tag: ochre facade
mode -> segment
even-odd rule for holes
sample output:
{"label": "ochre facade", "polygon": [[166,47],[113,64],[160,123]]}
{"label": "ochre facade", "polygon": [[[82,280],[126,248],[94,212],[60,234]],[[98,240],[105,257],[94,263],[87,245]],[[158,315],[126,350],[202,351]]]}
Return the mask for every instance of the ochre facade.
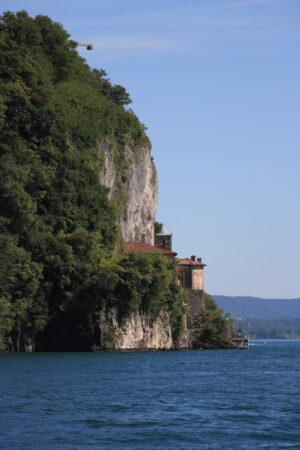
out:
{"label": "ochre facade", "polygon": [[196,258],[193,254],[190,259],[188,258],[178,259],[178,273],[179,273],[178,277],[179,283],[183,288],[187,289],[200,290],[204,290],[204,268],[206,265],[202,263],[201,258]]}

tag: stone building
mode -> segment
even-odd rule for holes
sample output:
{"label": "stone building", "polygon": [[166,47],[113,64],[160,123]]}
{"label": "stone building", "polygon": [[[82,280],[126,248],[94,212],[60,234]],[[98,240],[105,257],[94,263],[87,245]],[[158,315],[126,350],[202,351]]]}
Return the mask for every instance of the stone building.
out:
{"label": "stone building", "polygon": [[179,284],[185,289],[204,290],[204,268],[207,264],[202,263],[202,259],[197,257],[197,261],[195,255],[192,255],[190,259],[188,258],[178,259],[178,274]]}
{"label": "stone building", "polygon": [[[193,254],[190,259],[188,258],[182,258],[184,259],[177,258],[178,266],[178,280],[180,285],[185,289],[204,290],[204,267],[207,265],[203,263],[201,257],[197,258]],[[164,225],[163,225],[159,233],[156,233],[154,239],[155,247],[167,251],[172,252],[172,234],[167,231]]]}
{"label": "stone building", "polygon": [[168,233],[168,232],[163,224],[160,232],[154,234],[154,243],[155,247],[161,248],[163,249],[167,249],[171,251],[172,251],[172,234]]}
{"label": "stone building", "polygon": [[204,267],[207,265],[203,263],[201,258],[194,255],[189,258],[185,258],[181,259],[176,257],[177,253],[172,250],[172,234],[168,232],[164,226],[162,226],[161,231],[154,236],[154,246],[141,242],[124,242],[124,245],[127,252],[134,251],[139,251],[143,252],[152,251],[158,251],[164,254],[167,258],[171,259],[176,258],[177,261],[178,275],[178,284],[187,292],[187,311],[192,316],[199,314],[202,310],[204,299]]}
{"label": "stone building", "polygon": [[185,291],[187,295],[187,311],[192,317],[196,316],[201,313],[204,303],[204,268],[207,264],[202,263],[202,258],[197,258],[193,255],[189,258],[177,259],[178,263],[178,281],[181,286]]}

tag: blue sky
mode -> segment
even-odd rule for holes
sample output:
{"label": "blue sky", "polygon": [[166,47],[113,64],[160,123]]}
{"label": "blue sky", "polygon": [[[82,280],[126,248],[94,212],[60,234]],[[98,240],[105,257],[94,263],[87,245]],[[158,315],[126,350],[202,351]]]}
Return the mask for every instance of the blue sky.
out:
{"label": "blue sky", "polygon": [[300,297],[300,214],[299,203],[300,185],[299,126],[300,110],[300,0],[294,0],[71,0],[26,0],[2,0],[2,9],[16,11],[25,8],[31,15],[44,14],[63,24],[74,40],[94,43],[94,52],[79,49],[90,66],[105,69],[113,83],[124,85],[131,95],[134,110],[148,129],[159,180],[159,205],[157,216],[173,234],[173,246],[180,256],[200,255],[206,263],[206,290],[212,294],[257,296],[275,298]]}

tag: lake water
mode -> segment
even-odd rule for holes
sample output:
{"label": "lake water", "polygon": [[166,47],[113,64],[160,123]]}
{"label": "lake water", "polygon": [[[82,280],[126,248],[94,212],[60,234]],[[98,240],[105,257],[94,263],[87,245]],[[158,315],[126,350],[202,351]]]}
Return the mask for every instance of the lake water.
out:
{"label": "lake water", "polygon": [[300,341],[269,341],[264,345],[257,342],[247,350],[231,350],[131,353],[66,353],[0,354],[0,448],[115,448],[223,448],[228,449],[287,448],[300,448],[300,395],[299,391]]}

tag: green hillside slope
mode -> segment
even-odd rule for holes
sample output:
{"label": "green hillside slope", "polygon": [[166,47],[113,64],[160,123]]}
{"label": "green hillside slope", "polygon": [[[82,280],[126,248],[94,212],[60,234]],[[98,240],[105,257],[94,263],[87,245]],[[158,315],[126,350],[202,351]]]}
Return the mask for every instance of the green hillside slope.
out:
{"label": "green hillside slope", "polygon": [[[0,345],[0,349],[23,350],[31,346],[38,349],[85,350],[91,348],[98,325],[100,310],[117,305],[121,319],[132,312],[141,308],[155,317],[160,309],[170,311],[173,334],[179,333],[182,326],[183,309],[181,292],[177,285],[175,264],[158,255],[126,255],[122,253],[117,220],[122,208],[122,172],[124,168],[125,144],[130,140],[132,146],[150,144],[143,127],[133,112],[124,108],[131,101],[124,87],[111,85],[103,70],[91,70],[76,51],[76,46],[62,26],[45,16],[29,17],[25,11],[14,14],[7,11],[0,21]],[[119,175],[118,194],[114,202],[108,199],[108,189],[99,183],[99,171],[103,166],[103,160],[99,151],[99,140],[107,142],[114,151],[115,165]]]}

